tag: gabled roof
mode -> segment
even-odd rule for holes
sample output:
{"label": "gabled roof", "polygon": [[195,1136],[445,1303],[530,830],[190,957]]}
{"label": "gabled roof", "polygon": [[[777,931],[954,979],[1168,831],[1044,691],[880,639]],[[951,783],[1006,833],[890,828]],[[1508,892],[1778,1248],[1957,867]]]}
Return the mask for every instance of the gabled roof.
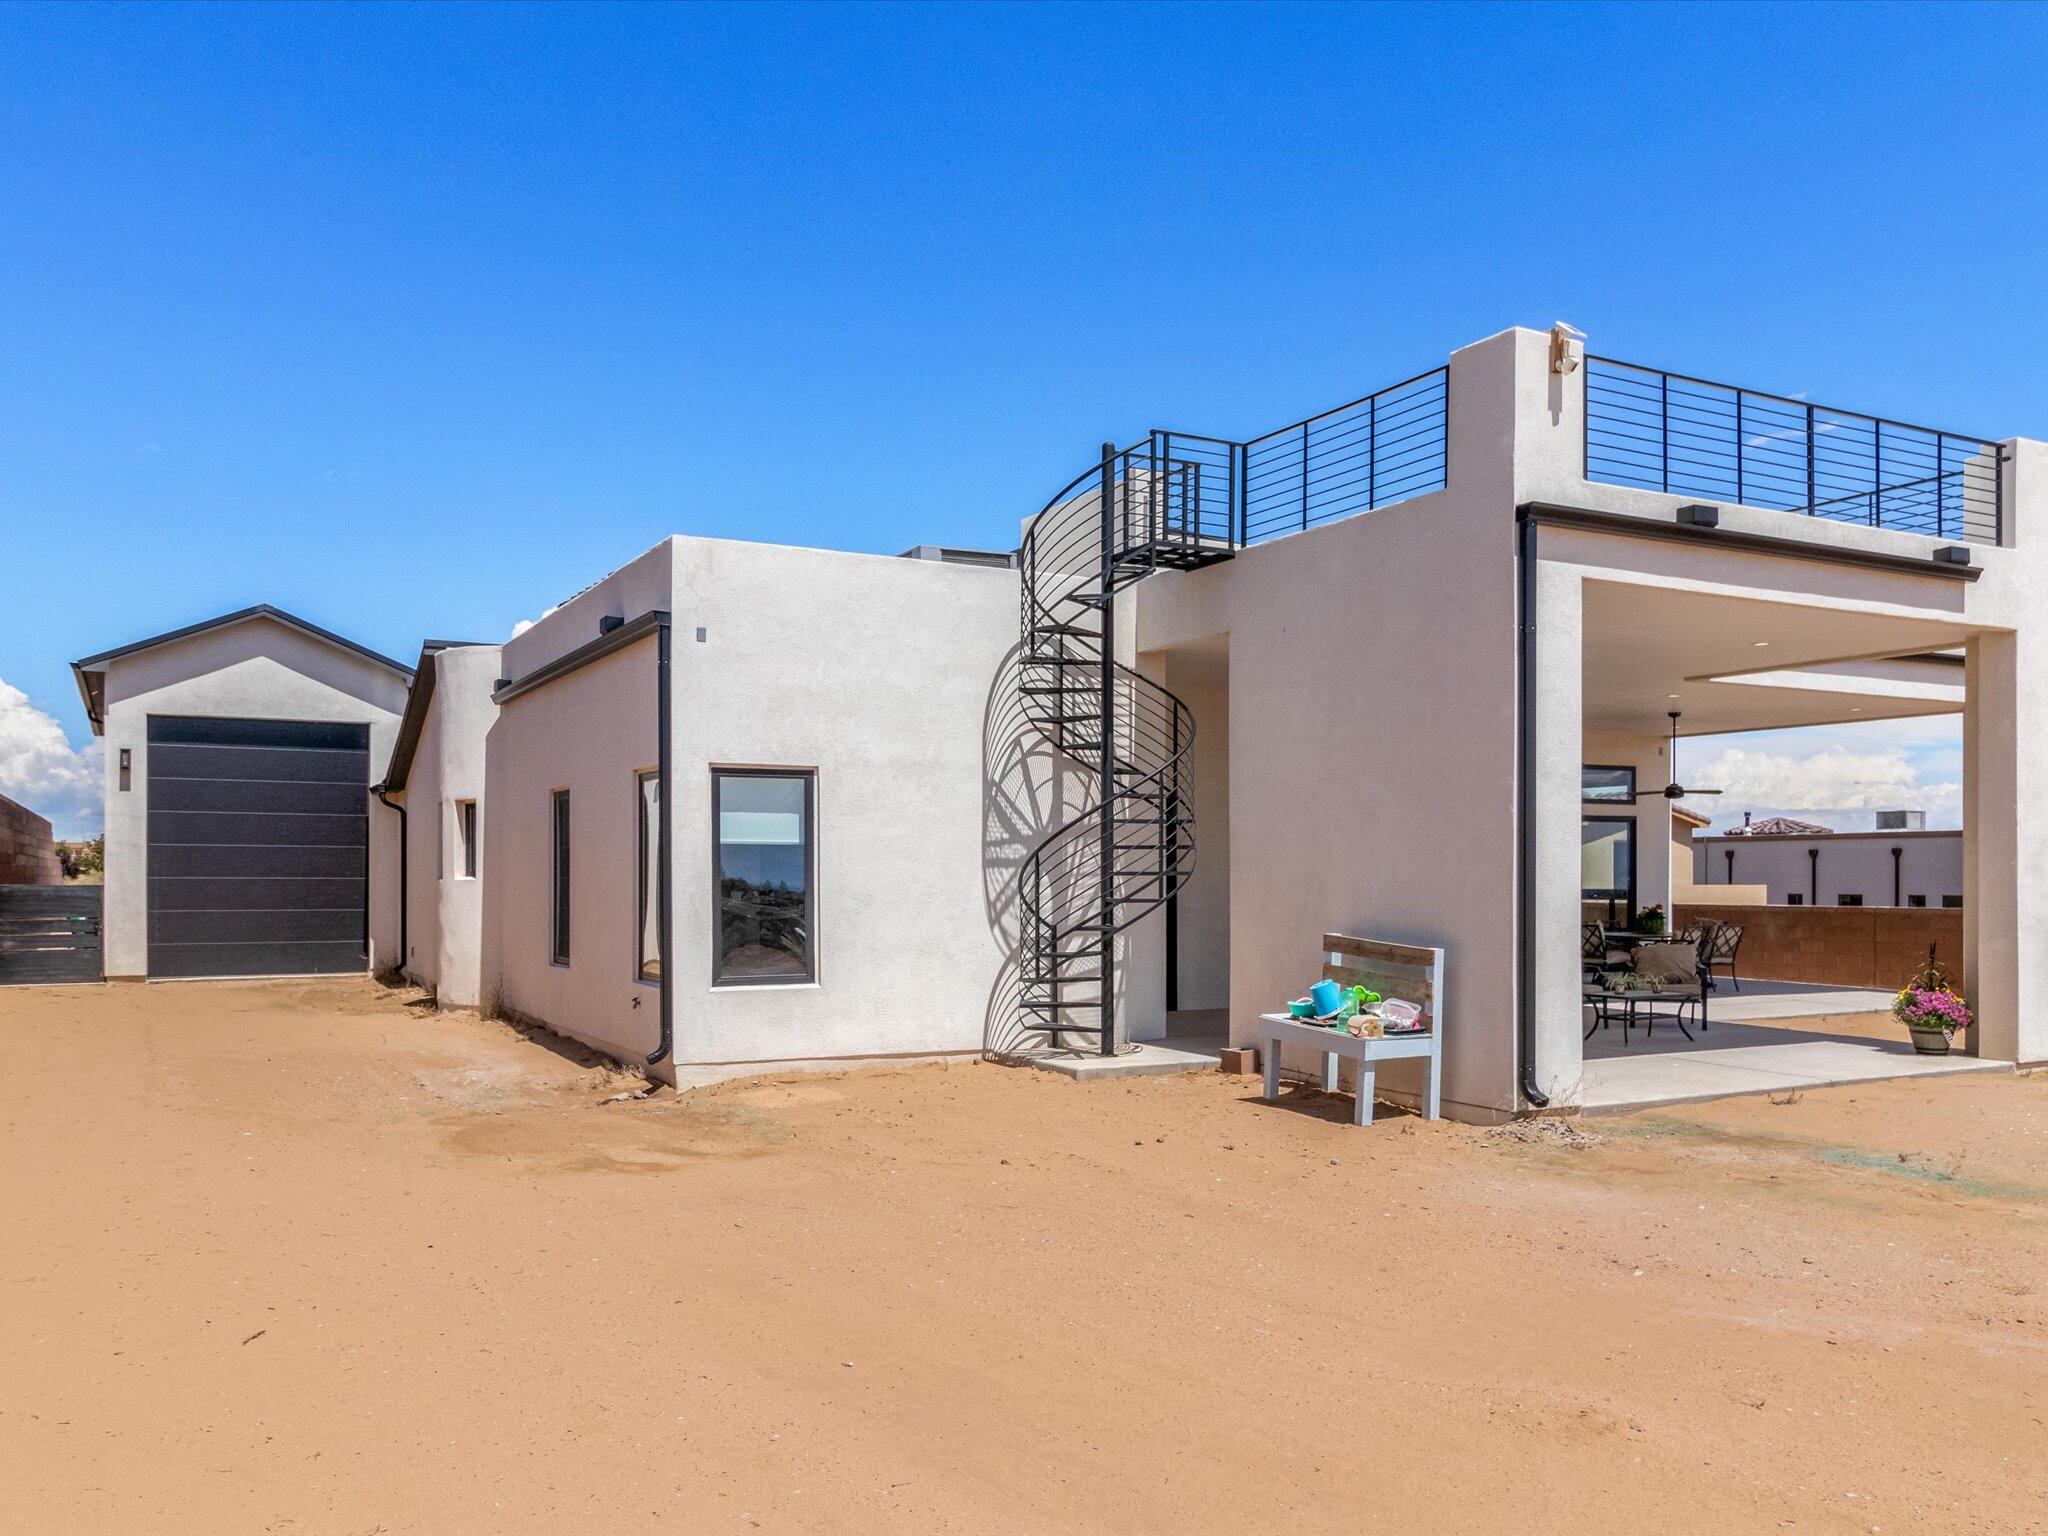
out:
{"label": "gabled roof", "polygon": [[404,790],[435,688],[437,668],[427,664],[438,651],[461,648],[480,643],[429,639],[423,642],[418,662],[412,673],[412,680],[387,768],[377,788],[394,793]]}
{"label": "gabled roof", "polygon": [[1672,804],[1671,813],[1673,819],[1696,828],[1704,828],[1710,826],[1711,818],[1680,804]]}
{"label": "gabled roof", "polygon": [[1833,835],[1834,828],[1782,816],[1774,816],[1739,827],[1729,828],[1728,836],[1808,836]]}
{"label": "gabled roof", "polygon": [[259,604],[73,661],[72,670],[95,735],[103,729],[105,664],[166,644],[183,640],[209,631],[257,619],[271,620],[319,641],[371,661],[404,679],[412,678],[412,668],[324,628],[268,604]]}

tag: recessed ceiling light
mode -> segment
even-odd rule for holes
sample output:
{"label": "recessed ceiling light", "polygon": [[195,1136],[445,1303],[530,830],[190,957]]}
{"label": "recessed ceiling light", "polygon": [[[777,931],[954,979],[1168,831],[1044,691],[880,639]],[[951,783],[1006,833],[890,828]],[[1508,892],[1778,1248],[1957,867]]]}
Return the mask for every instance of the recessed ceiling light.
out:
{"label": "recessed ceiling light", "polygon": [[1671,699],[1673,700],[1677,699],[1681,696],[1676,692],[1667,694],[1667,699]]}
{"label": "recessed ceiling light", "polygon": [[1759,641],[1753,642],[1754,647],[1759,648],[1766,648],[1770,643],[1769,641]]}

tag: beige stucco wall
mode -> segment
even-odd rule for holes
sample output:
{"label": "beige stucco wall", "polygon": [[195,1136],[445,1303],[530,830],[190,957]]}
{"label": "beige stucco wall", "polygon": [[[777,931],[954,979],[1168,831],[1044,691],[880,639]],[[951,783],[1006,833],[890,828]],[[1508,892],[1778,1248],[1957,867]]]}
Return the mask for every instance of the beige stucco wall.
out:
{"label": "beige stucco wall", "polygon": [[[481,852],[486,839],[486,742],[497,711],[490,694],[499,675],[500,649],[492,645],[439,649],[424,664],[435,668],[435,684],[403,794],[392,797],[406,806],[409,819],[409,918],[407,975],[435,991],[439,1006],[472,1008],[480,1005],[484,885]],[[479,847],[478,877],[466,879],[460,870],[455,803],[476,800]]]}
{"label": "beige stucco wall", "polygon": [[[658,767],[657,642],[651,635],[499,708],[486,736],[482,866],[486,893],[479,962],[481,1007],[535,1021],[625,1059],[643,1058],[659,1040],[659,987],[637,978],[638,832],[637,773]],[[673,601],[671,544],[664,541],[505,643],[499,671],[514,679],[599,638],[599,619],[665,609]],[[552,793],[565,787],[571,794],[571,958],[566,966],[550,962]]]}
{"label": "beige stucco wall", "polygon": [[[1514,343],[1512,333],[1463,350],[1452,358],[1449,482],[1444,491],[1249,548],[1227,563],[1186,575],[1155,575],[1134,589],[1139,648],[1155,652],[1228,632],[1230,1031],[1238,1042],[1253,1038],[1257,1016],[1298,995],[1321,971],[1320,935],[1333,930],[1446,948],[1446,1110],[1492,1115],[1514,1107],[1515,582],[1508,404]],[[1412,1076],[1391,1063],[1382,1076],[1394,1092],[1412,1090]],[[1577,799],[1576,742],[1567,754]],[[1133,1017],[1132,1035],[1146,1037],[1146,1020]]]}
{"label": "beige stucco wall", "polygon": [[[147,815],[149,780],[146,722],[150,714],[357,722],[369,725],[371,769],[387,760],[405,695],[404,677],[368,659],[266,618],[256,618],[154,647],[107,663],[105,682],[106,843],[103,936],[105,973],[110,977],[141,977],[147,972]],[[369,826],[371,967],[388,967],[397,953],[397,820],[371,801]],[[132,789],[119,789],[118,762],[123,747],[132,751]]]}

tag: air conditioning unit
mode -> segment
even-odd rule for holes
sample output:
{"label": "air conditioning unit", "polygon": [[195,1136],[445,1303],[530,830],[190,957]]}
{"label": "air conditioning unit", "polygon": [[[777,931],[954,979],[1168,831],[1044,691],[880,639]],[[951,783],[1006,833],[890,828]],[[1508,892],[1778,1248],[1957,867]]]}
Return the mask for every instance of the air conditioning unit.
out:
{"label": "air conditioning unit", "polygon": [[1875,813],[1875,830],[1882,832],[1894,832],[1925,829],[1926,813],[1922,810],[1880,810]]}

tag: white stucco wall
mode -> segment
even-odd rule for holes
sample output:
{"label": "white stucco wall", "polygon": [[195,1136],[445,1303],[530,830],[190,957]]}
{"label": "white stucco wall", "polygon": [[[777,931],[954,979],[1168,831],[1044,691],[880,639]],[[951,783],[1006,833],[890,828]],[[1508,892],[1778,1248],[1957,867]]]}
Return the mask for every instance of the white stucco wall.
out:
{"label": "white stucco wall", "polygon": [[1818,905],[1836,905],[1841,894],[1860,894],[1868,907],[1894,905],[1894,848],[1901,850],[1897,865],[1901,899],[1920,894],[1930,908],[1943,906],[1943,897],[1964,895],[1963,833],[1959,830],[1898,833],[1838,833],[1808,838],[1768,836],[1719,836],[1696,839],[1691,850],[1701,900],[1711,901],[1729,879],[1728,853],[1733,853],[1734,883],[1765,885],[1770,904],[1785,904],[1793,897],[1813,903],[1811,851],[1818,851]]}
{"label": "white stucco wall", "polygon": [[[230,717],[361,723],[369,725],[371,770],[387,759],[407,686],[402,676],[360,655],[266,618],[253,618],[109,661],[105,668],[106,856],[102,962],[109,978],[147,975],[147,811],[149,795],[147,720],[150,715]],[[398,841],[395,817],[369,801],[371,968],[389,965],[397,945],[396,877]],[[131,789],[119,789],[118,762],[122,748],[132,751]]]}
{"label": "white stucco wall", "polygon": [[[1013,570],[689,538],[675,540],[674,722],[676,1061],[685,1071],[773,1061],[835,1060],[980,1051],[1005,1007],[1008,819],[1017,808],[999,808],[987,763],[1013,707],[1005,663],[1017,641],[1019,578]],[[815,983],[732,987],[712,985],[712,767],[806,768],[816,772],[817,916]]]}

